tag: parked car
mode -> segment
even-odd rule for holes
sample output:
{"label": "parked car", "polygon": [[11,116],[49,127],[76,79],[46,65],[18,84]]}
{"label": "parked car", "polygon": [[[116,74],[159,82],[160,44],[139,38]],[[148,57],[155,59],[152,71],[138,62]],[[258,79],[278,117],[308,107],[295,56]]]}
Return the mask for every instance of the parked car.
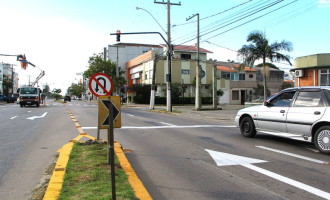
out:
{"label": "parked car", "polygon": [[68,101],[71,102],[71,97],[69,96],[65,96],[64,99],[64,101]]}
{"label": "parked car", "polygon": [[0,95],[0,101],[5,101],[6,100],[6,96],[5,96],[1,94]]}
{"label": "parked car", "polygon": [[240,129],[241,134],[246,137],[254,137],[258,131],[263,133],[292,138],[293,139],[299,139],[305,141],[313,142],[318,150],[322,153],[330,154],[330,86],[319,86],[317,87],[300,87],[285,89],[266,101],[263,105],[260,105],[246,108],[239,110],[235,118],[235,123]]}

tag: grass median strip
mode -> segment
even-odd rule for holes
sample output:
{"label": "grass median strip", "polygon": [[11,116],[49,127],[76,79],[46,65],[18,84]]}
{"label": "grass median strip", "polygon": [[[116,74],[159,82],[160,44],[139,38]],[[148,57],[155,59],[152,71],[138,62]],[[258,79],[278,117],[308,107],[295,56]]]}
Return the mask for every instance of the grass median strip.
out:
{"label": "grass median strip", "polygon": [[[92,200],[111,199],[111,189],[110,170],[110,166],[107,162],[107,145],[101,144],[84,145],[83,143],[75,143],[73,147],[67,167],[63,185],[59,199],[62,200],[71,199],[69,200],[81,199]],[[130,185],[126,174],[119,164],[116,156],[115,155],[116,179],[116,191],[117,199],[130,200],[135,200],[136,198],[133,190]]]}

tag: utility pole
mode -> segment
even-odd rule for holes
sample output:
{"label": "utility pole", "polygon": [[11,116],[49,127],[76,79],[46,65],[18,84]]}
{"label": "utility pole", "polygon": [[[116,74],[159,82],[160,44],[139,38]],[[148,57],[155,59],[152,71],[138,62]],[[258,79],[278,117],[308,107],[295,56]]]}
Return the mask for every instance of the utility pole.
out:
{"label": "utility pole", "polygon": [[157,58],[157,54],[155,53],[154,52],[153,65],[152,82],[151,88],[150,105],[149,110],[153,110],[154,109],[155,101],[156,83],[155,85],[156,81],[155,79],[156,79],[155,75],[156,77],[156,72]]}
{"label": "utility pole", "polygon": [[168,112],[172,112],[171,93],[171,64],[172,50],[171,39],[170,14],[170,9],[171,5],[181,5],[181,3],[170,3],[170,0],[167,0],[167,2],[164,2],[164,0],[161,2],[154,1],[154,3],[161,4],[166,4],[167,6],[167,42],[168,46],[167,59],[167,63],[168,67],[167,68],[168,74],[166,75],[167,89],[167,110]]}
{"label": "utility pole", "polygon": [[196,110],[200,110],[201,108],[202,103],[201,102],[201,74],[200,57],[199,58],[200,51],[200,47],[199,49],[200,43],[200,34],[199,17],[199,13],[197,13],[190,17],[185,20],[187,21],[191,19],[196,16],[197,16],[197,50],[196,67],[196,83],[195,106]]}

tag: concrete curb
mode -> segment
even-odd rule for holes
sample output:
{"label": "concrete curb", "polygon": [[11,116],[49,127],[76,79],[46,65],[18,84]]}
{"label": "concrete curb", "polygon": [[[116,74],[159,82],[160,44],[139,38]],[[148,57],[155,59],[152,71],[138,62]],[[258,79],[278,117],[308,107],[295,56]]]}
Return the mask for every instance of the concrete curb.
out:
{"label": "concrete curb", "polygon": [[121,166],[124,170],[128,177],[128,180],[133,189],[135,194],[138,199],[148,200],[152,200],[152,198],[147,190],[144,186],[140,179],[138,177],[131,165],[127,159],[122,149],[121,145],[117,142],[115,142],[114,146],[115,154],[116,154],[118,159]]}
{"label": "concrete curb", "polygon": [[[79,141],[81,138],[86,137],[93,140],[96,140],[96,138],[91,136],[84,132],[80,125],[72,113],[68,110],[69,114],[75,125],[79,133],[79,135],[61,148],[56,152],[59,152],[59,157],[56,163],[55,167],[45,194],[43,200],[58,200],[63,185],[67,164],[69,160],[70,154],[74,143]],[[146,189],[141,181],[130,164],[123,151],[121,145],[116,141],[114,145],[114,150],[121,166],[127,175],[128,176],[128,180],[134,191],[135,195],[138,199],[148,200],[152,200],[152,199],[149,193]]]}

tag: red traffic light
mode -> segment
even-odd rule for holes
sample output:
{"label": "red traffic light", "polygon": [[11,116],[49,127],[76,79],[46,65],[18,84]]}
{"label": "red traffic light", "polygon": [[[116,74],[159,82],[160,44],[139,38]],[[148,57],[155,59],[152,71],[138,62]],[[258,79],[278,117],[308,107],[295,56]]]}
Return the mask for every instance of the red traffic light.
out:
{"label": "red traffic light", "polygon": [[119,42],[120,42],[120,37],[121,31],[119,30],[118,29],[116,33],[117,37],[116,41]]}

